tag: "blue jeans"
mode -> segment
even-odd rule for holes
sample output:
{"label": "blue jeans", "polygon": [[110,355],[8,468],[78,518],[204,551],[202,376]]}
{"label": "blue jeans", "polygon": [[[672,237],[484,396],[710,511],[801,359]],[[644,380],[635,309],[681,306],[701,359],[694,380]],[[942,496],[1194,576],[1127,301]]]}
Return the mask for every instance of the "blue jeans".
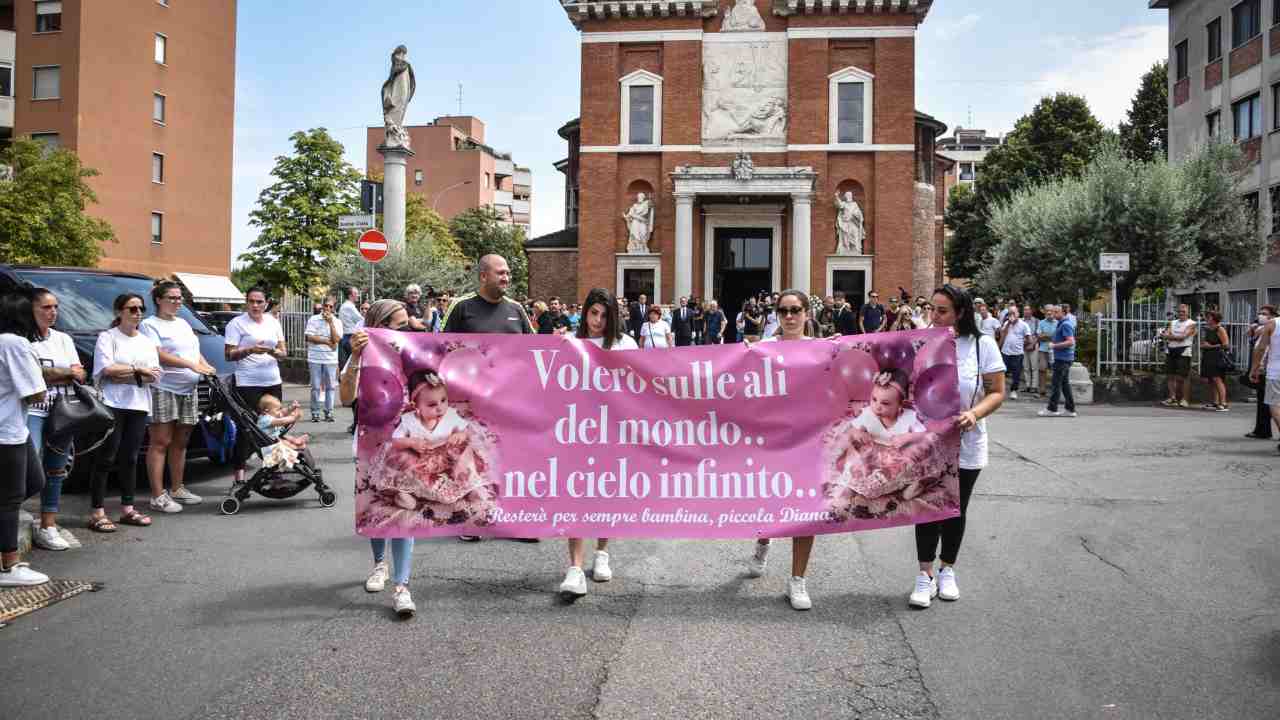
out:
{"label": "blue jeans", "polygon": [[346,367],[347,361],[351,353],[351,341],[352,335],[348,334],[344,334],[341,338],[339,344],[339,369]]}
{"label": "blue jeans", "polygon": [[28,414],[27,424],[37,455],[41,458],[46,480],[41,493],[41,513],[58,513],[60,497],[68,466],[71,465],[72,439],[68,438],[61,446],[55,445],[55,450],[47,450],[44,446],[43,434],[46,417]]}
{"label": "blue jeans", "polygon": [[[407,585],[410,577],[414,539],[410,538],[394,538],[390,539],[392,559],[392,579],[398,585]],[[370,539],[374,562],[382,562],[385,558],[386,539],[378,538]]]}
{"label": "blue jeans", "polygon": [[1025,355],[1016,355],[1002,354],[1006,367],[1006,373],[1010,380],[1010,384],[1007,388],[1008,391],[1016,392],[1021,384],[1022,374]]}
{"label": "blue jeans", "polygon": [[1055,360],[1053,364],[1052,385],[1048,406],[1049,412],[1056,412],[1060,393],[1065,397],[1065,409],[1069,412],[1075,412],[1075,402],[1069,380],[1069,370],[1074,361],[1066,360]]}
{"label": "blue jeans", "polygon": [[[332,415],[335,403],[335,395],[338,386],[337,377],[337,365],[329,364],[309,363],[311,391],[310,411],[312,415],[319,415],[322,408],[326,415]],[[323,406],[321,400],[323,394]]]}

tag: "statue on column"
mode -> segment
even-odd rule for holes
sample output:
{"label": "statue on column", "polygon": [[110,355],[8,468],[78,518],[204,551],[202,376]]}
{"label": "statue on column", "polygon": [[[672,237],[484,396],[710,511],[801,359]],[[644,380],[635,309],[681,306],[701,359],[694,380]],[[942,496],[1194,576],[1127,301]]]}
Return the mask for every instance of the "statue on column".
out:
{"label": "statue on column", "polygon": [[626,220],[628,231],[627,253],[650,253],[648,244],[654,229],[654,218],[655,212],[651,201],[647,199],[646,193],[637,193],[637,200],[622,217]]}
{"label": "statue on column", "polygon": [[733,7],[726,10],[721,32],[748,31],[765,31],[765,24],[753,0],[735,0]]}
{"label": "statue on column", "polygon": [[842,197],[838,192],[836,198],[837,217],[836,224],[838,242],[836,250],[836,255],[862,255],[865,237],[864,218],[862,210],[851,192],[845,192]]}
{"label": "statue on column", "polygon": [[406,58],[407,54],[407,47],[401,44],[394,51],[391,57],[391,68],[389,77],[382,86],[381,95],[385,129],[385,146],[409,149],[411,140],[404,128],[404,124],[407,107],[416,92],[416,81],[412,67]]}

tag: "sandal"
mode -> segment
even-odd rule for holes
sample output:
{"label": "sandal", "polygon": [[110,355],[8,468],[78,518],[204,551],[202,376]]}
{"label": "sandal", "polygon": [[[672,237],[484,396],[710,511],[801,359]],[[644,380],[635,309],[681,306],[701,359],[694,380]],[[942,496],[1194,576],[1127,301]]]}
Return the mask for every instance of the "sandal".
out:
{"label": "sandal", "polygon": [[103,533],[111,533],[117,531],[117,526],[106,515],[100,516],[92,516],[87,523],[87,528],[94,532]]}
{"label": "sandal", "polygon": [[124,524],[141,527],[146,527],[151,525],[152,521],[150,517],[142,514],[135,510],[121,516],[119,522]]}

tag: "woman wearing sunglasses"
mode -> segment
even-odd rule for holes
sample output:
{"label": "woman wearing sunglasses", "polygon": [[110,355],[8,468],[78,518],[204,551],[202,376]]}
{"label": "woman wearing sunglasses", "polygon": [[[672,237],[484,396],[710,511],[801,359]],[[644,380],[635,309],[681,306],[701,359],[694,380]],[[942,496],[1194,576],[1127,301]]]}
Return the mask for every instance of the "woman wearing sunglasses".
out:
{"label": "woman wearing sunglasses", "polygon": [[114,430],[97,452],[94,462],[91,484],[91,514],[87,527],[96,532],[113,532],[118,528],[105,514],[105,496],[108,477],[112,469],[116,469],[121,495],[120,523],[143,527],[151,525],[151,518],[137,511],[134,506],[137,458],[152,407],[151,385],[160,379],[162,372],[156,344],[139,330],[146,304],[140,295],[128,293],[116,297],[112,305],[116,315],[111,328],[99,334],[95,351],[95,379],[100,386],[103,403],[112,409],[115,419]]}

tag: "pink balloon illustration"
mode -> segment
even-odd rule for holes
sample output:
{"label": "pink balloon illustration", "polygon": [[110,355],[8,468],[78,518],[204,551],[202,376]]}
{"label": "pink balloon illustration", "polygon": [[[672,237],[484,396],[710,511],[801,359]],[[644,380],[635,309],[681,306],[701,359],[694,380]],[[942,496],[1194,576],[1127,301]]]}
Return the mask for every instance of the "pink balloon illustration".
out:
{"label": "pink balloon illustration", "polygon": [[938,420],[951,417],[960,412],[960,401],[956,365],[946,364],[929,367],[916,378],[913,389],[913,396],[916,408],[921,415],[930,420]]}
{"label": "pink balloon illustration", "polygon": [[916,353],[914,361],[914,375],[918,375],[934,366],[944,364],[953,364],[955,360],[955,354],[951,339],[945,336],[931,340],[919,349]]}
{"label": "pink balloon illustration", "polygon": [[358,396],[360,424],[366,426],[382,426],[388,424],[398,417],[405,403],[405,388],[398,371],[380,367],[366,367],[361,370]]}
{"label": "pink balloon illustration", "polygon": [[404,370],[406,376],[422,371],[433,371],[438,372],[442,361],[443,349],[438,343],[424,343],[410,342],[404,349],[400,355]]}
{"label": "pink balloon illustration", "polygon": [[894,337],[890,338],[878,338],[874,351],[875,358],[881,370],[900,369],[907,372],[912,370],[915,353],[909,337]]}
{"label": "pink balloon illustration", "polygon": [[845,349],[835,360],[837,376],[851,399],[859,401],[865,401],[870,399],[874,379],[879,371],[878,364],[871,354],[861,350]]}
{"label": "pink balloon illustration", "polygon": [[370,335],[370,340],[361,354],[361,363],[362,371],[373,368],[380,368],[399,372],[401,368],[401,360],[395,349],[390,344],[391,337],[383,332]]}
{"label": "pink balloon illustration", "polygon": [[486,375],[488,363],[479,350],[471,347],[448,353],[440,363],[440,374],[445,383],[450,400],[469,401],[476,397],[481,396],[484,384],[491,381]]}

